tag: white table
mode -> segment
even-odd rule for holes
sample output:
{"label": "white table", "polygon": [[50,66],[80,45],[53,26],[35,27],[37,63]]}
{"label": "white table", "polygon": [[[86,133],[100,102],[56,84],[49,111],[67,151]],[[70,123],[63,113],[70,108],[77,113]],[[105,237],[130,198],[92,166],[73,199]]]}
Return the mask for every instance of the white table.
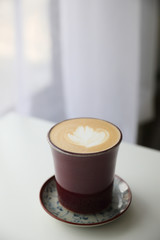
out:
{"label": "white table", "polygon": [[51,152],[47,140],[46,136],[49,129],[52,125],[52,123],[32,118],[28,118],[20,116],[14,113],[10,113],[0,119],[0,240],[30,240],[35,239],[39,240],[76,239],[97,239],[104,239],[133,240],[137,239],[146,240],[160,240],[160,152],[142,147],[125,143],[122,143],[120,149],[117,161],[116,174],[123,178],[129,185],[132,191],[133,199],[130,207],[120,218],[113,222],[102,226],[91,228],[86,228],[74,227],[58,221],[46,213],[40,205],[39,196],[39,192],[42,185],[48,178],[54,174],[54,170]]}

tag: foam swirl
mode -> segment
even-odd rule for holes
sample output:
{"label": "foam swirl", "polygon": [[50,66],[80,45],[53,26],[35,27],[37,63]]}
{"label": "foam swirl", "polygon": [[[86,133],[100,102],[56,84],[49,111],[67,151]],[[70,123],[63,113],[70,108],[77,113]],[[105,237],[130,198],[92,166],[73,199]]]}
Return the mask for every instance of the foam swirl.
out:
{"label": "foam swirl", "polygon": [[73,144],[78,145],[84,146],[84,147],[88,148],[96,146],[101,144],[108,140],[109,136],[109,132],[107,130],[103,129],[99,129],[95,130],[92,128],[88,126],[78,126],[74,132],[72,133],[68,133],[67,135],[70,140]]}

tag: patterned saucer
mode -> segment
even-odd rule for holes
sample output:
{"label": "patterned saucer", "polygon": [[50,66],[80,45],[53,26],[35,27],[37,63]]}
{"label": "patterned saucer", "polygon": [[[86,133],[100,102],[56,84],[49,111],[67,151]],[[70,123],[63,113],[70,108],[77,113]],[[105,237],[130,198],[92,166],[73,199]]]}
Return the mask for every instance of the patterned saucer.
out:
{"label": "patterned saucer", "polygon": [[55,176],[52,177],[45,182],[42,187],[40,191],[40,201],[45,211],[53,217],[60,221],[70,224],[74,225],[87,227],[88,226],[96,226],[111,222],[119,217],[127,210],[130,205],[132,198],[131,190],[130,189],[127,183],[122,179],[119,176],[115,175],[113,190],[113,193],[112,202],[110,206],[104,210],[97,213],[91,214],[81,214],[73,212],[65,208],[59,203],[58,198],[56,185],[55,180]]}

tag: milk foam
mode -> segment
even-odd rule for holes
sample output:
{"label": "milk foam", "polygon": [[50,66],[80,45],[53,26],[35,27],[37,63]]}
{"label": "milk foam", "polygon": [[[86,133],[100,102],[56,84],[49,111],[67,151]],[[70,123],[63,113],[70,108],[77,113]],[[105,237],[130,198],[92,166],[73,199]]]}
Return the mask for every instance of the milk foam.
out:
{"label": "milk foam", "polygon": [[88,126],[78,126],[74,132],[72,133],[74,134],[69,133],[67,134],[68,138],[72,141],[72,143],[76,145],[80,145],[85,147],[88,148],[96,146],[101,144],[108,140],[109,136],[110,135],[108,131],[104,129],[98,130],[97,131],[92,128]]}

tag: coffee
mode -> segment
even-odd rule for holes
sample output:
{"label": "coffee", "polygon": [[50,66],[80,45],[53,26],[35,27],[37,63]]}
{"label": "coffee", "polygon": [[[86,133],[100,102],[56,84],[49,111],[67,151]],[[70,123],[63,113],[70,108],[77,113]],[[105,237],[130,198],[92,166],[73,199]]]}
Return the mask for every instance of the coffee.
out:
{"label": "coffee", "polygon": [[83,153],[81,154],[94,153],[104,151],[114,146],[119,142],[121,138],[121,134],[119,129],[114,125],[106,121],[98,119],[90,118],[76,118],[78,119],[74,119],[66,120],[56,125],[50,130],[49,137],[50,141],[57,147],[68,152],[75,153]]}
{"label": "coffee", "polygon": [[122,138],[122,133],[115,125],[103,120],[91,118],[78,118],[74,119],[66,120],[57,124],[51,128],[48,134],[48,138],[53,156],[55,171],[55,176],[59,202],[66,208],[72,211],[83,213],[91,213],[100,211],[109,206],[112,201],[112,193],[114,178],[117,155]]}

